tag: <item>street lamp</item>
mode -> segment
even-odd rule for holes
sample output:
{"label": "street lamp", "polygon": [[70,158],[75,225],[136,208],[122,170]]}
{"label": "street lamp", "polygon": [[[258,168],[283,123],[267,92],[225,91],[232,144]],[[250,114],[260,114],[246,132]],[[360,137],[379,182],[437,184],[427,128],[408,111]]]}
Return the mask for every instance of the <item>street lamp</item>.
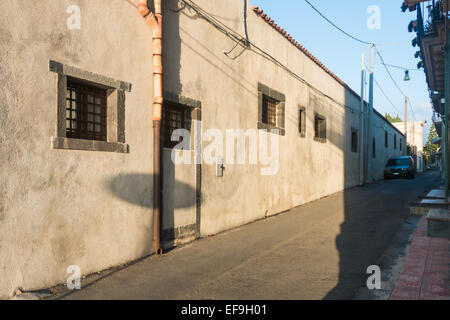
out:
{"label": "street lamp", "polygon": [[409,70],[405,70],[404,82],[405,81],[410,81],[411,79],[409,74]]}

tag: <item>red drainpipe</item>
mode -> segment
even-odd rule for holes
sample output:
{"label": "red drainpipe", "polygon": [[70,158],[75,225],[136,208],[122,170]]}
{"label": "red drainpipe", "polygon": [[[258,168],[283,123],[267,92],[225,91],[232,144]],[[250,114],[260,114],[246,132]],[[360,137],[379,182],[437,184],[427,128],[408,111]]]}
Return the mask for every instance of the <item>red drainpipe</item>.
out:
{"label": "red drainpipe", "polygon": [[155,254],[162,254],[162,250],[160,242],[161,210],[161,165],[160,161],[161,157],[160,138],[163,97],[162,80],[163,71],[162,60],[162,0],[154,0],[154,12],[150,11],[147,5],[147,0],[138,0],[138,8],[140,13],[146,21],[153,31],[152,49],[153,53],[153,79],[154,85],[153,108],[153,246]]}

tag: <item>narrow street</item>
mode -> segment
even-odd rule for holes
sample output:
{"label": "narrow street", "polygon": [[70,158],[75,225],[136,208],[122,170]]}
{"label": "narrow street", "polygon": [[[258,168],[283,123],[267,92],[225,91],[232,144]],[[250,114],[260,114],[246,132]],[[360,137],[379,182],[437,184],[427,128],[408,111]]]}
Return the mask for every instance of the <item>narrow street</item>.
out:
{"label": "narrow street", "polygon": [[438,172],[434,171],[419,176],[412,180],[406,179],[383,181],[364,187],[357,187],[305,205],[282,214],[209,238],[200,240],[172,251],[162,256],[152,256],[118,271],[107,271],[99,275],[88,277],[82,281],[82,289],[78,291],[62,290],[51,298],[62,299],[352,299],[360,287],[365,284],[367,267],[378,263],[380,257],[389,245],[398,230],[408,217],[410,204],[427,189],[437,184]]}

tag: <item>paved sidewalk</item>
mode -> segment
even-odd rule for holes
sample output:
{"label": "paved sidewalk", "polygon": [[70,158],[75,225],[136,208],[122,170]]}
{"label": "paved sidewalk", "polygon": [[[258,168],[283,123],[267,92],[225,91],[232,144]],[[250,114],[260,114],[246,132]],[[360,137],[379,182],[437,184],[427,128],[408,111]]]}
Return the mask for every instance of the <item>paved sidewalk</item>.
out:
{"label": "paved sidewalk", "polygon": [[427,224],[426,217],[423,217],[419,223],[417,230],[410,247],[408,253],[403,269],[398,279],[391,297],[392,300],[450,300],[450,240],[439,238],[432,238],[427,236]]}

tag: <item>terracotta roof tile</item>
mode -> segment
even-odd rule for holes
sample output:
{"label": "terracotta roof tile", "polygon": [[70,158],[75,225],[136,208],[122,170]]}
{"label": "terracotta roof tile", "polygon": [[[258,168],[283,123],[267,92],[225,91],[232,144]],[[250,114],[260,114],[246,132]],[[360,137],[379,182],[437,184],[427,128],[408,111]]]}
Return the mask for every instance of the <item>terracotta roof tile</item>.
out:
{"label": "terracotta roof tile", "polygon": [[345,87],[355,95],[358,97],[360,96],[343,81],[336,75],[326,67],[314,56],[299,43],[288,33],[284,29],[280,27],[262,10],[258,6],[253,6],[252,8],[254,12],[262,18],[277,31],[285,37],[289,41],[300,50],[325,71],[330,75],[339,83]]}

